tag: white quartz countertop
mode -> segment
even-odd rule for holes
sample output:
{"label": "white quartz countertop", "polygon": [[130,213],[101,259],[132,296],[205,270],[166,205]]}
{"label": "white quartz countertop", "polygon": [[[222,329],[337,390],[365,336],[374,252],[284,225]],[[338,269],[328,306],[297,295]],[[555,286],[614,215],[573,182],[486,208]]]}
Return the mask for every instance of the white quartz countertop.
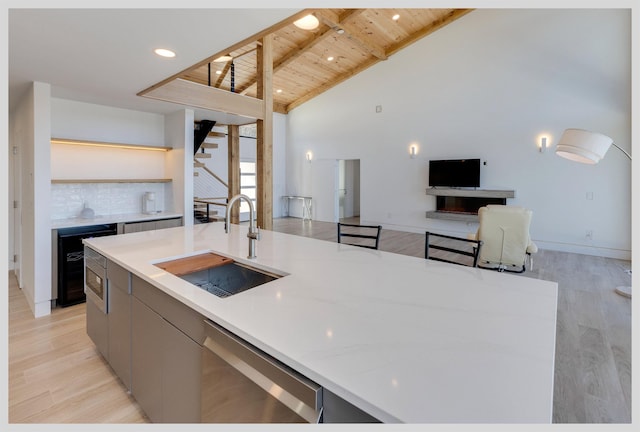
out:
{"label": "white quartz countertop", "polygon": [[56,229],[87,226],[125,222],[137,222],[182,217],[183,215],[178,213],[164,212],[150,214],[138,213],[110,215],[97,215],[93,218],[83,218],[79,217],[66,219],[56,219],[51,221],[52,229]]}
{"label": "white quartz countertop", "polygon": [[[333,392],[384,422],[431,423],[550,423],[552,412],[557,293],[556,283],[295,236],[263,230],[256,244],[257,259],[247,260],[247,226],[231,225],[230,234],[225,234],[223,223],[204,224],[83,240],[90,247]],[[287,276],[226,298],[219,298],[153,265],[169,259],[193,255],[209,250]]]}

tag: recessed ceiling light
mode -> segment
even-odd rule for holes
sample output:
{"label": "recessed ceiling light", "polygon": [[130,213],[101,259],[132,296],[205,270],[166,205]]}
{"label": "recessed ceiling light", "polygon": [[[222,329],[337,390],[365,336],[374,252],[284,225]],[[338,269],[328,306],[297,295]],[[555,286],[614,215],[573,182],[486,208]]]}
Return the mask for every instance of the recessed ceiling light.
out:
{"label": "recessed ceiling light", "polygon": [[327,56],[327,61],[333,61],[334,59],[334,57],[333,56],[329,56],[328,58]]}
{"label": "recessed ceiling light", "polygon": [[278,89],[277,88],[276,93],[281,93],[284,91],[282,89]]}
{"label": "recessed ceiling light", "polygon": [[172,58],[176,56],[175,52],[172,51],[167,49],[159,48],[157,49],[154,50],[154,51],[157,55],[168,58]]}
{"label": "recessed ceiling light", "polygon": [[232,60],[233,58],[229,55],[223,55],[213,60],[213,62],[227,62]]}
{"label": "recessed ceiling light", "polygon": [[400,15],[398,14],[394,14],[396,15],[393,15],[392,19],[395,21],[397,21],[400,17]]}
{"label": "recessed ceiling light", "polygon": [[221,70],[217,70],[215,73],[218,75],[221,75],[222,73],[222,71]]}
{"label": "recessed ceiling light", "polygon": [[344,34],[345,30],[344,32],[344,29],[340,28],[335,31],[339,34]]}
{"label": "recessed ceiling light", "polygon": [[319,25],[319,20],[313,15],[310,14],[306,16],[302,18],[301,18],[294,22],[294,25],[299,28],[305,30],[311,30],[316,29]]}

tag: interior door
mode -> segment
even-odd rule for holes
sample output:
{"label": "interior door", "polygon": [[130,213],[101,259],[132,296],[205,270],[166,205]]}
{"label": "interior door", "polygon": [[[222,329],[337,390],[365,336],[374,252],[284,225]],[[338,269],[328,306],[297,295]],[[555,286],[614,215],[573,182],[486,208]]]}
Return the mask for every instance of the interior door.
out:
{"label": "interior door", "polygon": [[319,159],[312,162],[312,205],[313,209],[312,219],[327,222],[331,222],[335,223],[338,221],[339,201],[339,193],[338,189],[339,183],[339,167],[338,160],[334,159]]}
{"label": "interior door", "polygon": [[17,259],[13,262],[13,268],[18,281],[19,286],[23,287],[21,269],[21,262],[22,258],[21,249],[22,217],[21,210],[22,204],[21,199],[22,195],[22,185],[20,153],[17,147],[14,147],[14,151],[11,152],[13,157],[12,162],[13,166],[11,174],[13,177],[13,199],[15,204],[12,203],[13,211],[13,256],[9,258],[13,261],[14,257]]}
{"label": "interior door", "polygon": [[339,160],[338,165],[339,174],[338,185],[338,192],[339,220],[344,219],[342,218],[353,216],[349,214],[347,203],[347,194],[346,177],[347,173],[346,170],[348,161],[344,160]]}

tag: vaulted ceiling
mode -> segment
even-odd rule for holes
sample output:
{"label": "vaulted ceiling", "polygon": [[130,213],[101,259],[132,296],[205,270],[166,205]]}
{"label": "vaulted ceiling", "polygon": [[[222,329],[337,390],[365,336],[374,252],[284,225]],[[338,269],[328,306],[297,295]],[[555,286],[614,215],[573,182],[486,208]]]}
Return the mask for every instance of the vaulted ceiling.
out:
{"label": "vaulted ceiling", "polygon": [[[272,35],[273,75],[272,73],[274,112],[285,113],[377,63],[385,60],[402,49],[470,12],[473,9],[307,9],[223,50],[139,93],[142,97],[148,92],[178,78],[229,91],[257,98],[257,59],[258,46],[266,35]],[[294,25],[294,21],[311,13],[319,22],[318,27],[312,30],[303,30]],[[219,60],[222,55],[232,58]]]}

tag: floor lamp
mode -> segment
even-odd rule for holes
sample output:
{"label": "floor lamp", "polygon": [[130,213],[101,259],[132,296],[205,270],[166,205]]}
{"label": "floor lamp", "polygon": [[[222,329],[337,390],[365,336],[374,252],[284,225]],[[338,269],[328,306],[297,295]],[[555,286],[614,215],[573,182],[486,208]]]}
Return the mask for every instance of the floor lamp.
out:
{"label": "floor lamp", "polygon": [[[566,129],[563,133],[558,143],[556,150],[556,154],[563,157],[577,162],[589,164],[596,164],[602,159],[609,148],[612,145],[620,150],[631,160],[630,154],[620,147],[615,144],[611,138],[605,135],[580,129]],[[616,293],[629,298],[632,296],[632,291],[630,286],[620,286],[615,289]]]}

